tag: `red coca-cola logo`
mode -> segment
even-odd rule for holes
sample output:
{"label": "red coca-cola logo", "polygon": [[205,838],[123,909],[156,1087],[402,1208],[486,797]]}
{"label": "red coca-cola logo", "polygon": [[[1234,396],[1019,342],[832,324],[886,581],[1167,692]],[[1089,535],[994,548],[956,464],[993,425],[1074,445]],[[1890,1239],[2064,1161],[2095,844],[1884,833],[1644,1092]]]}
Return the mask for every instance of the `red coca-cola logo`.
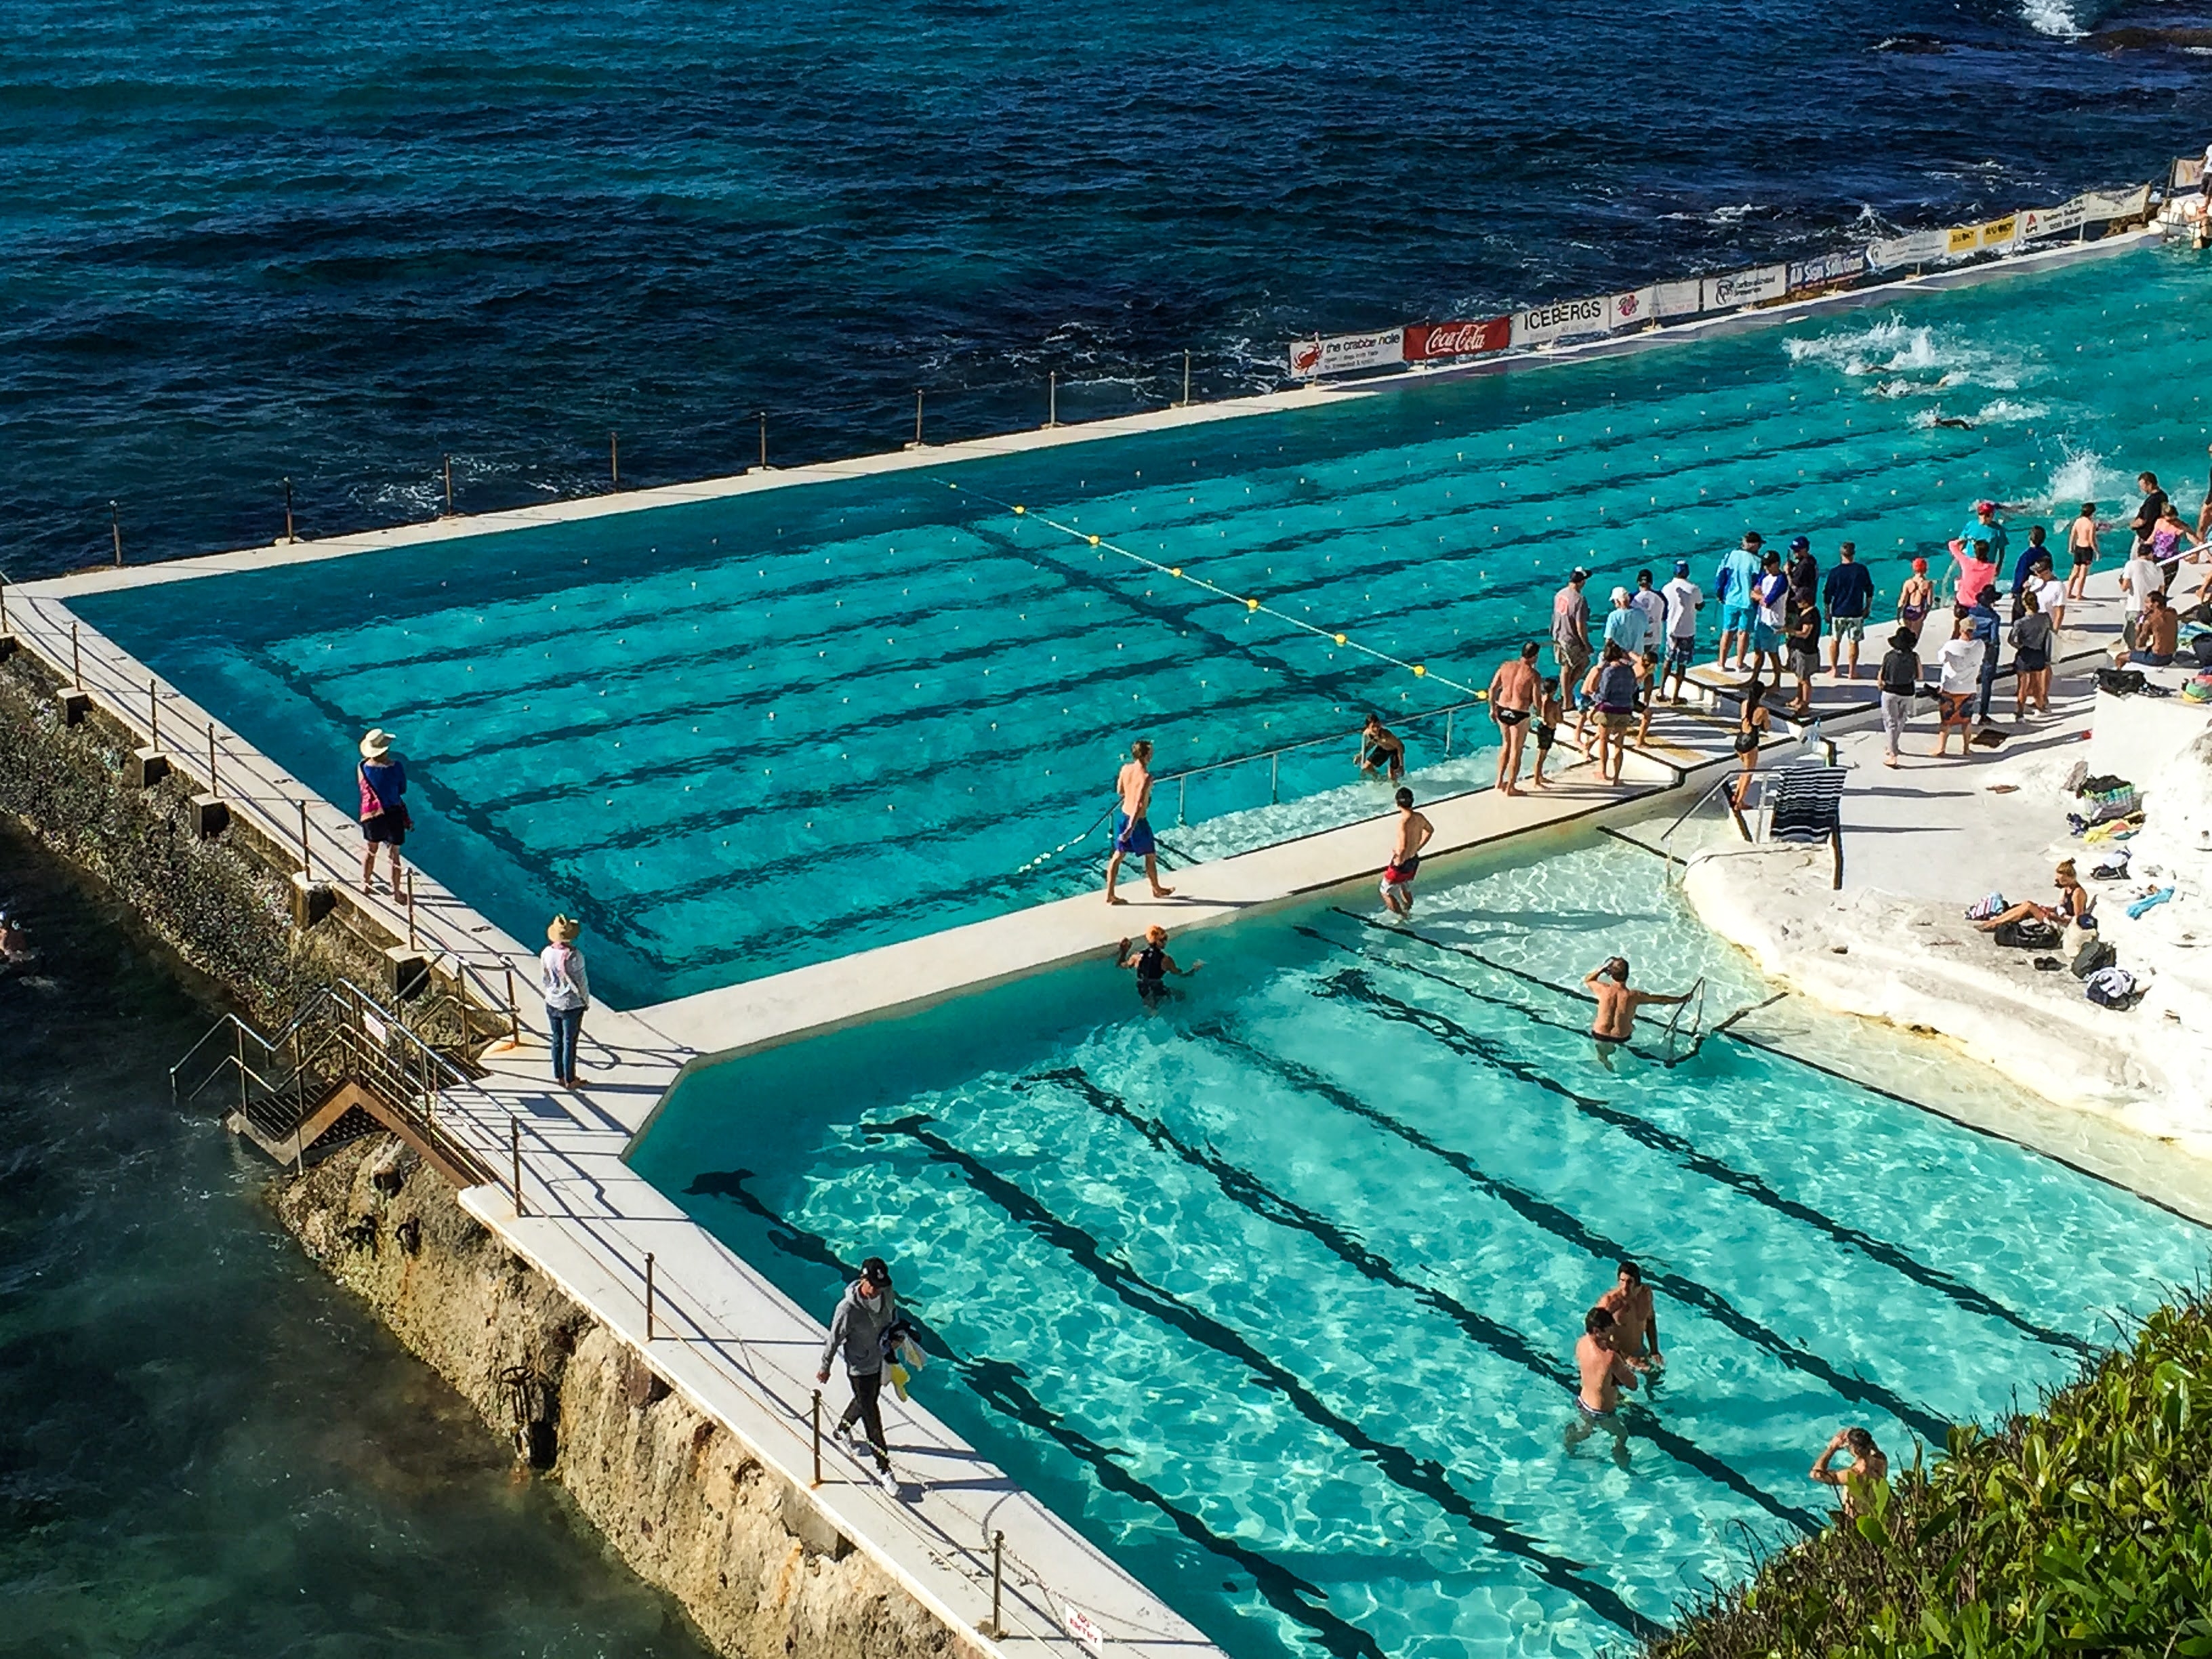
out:
{"label": "red coca-cola logo", "polygon": [[1510,343],[1510,319],[1498,318],[1477,321],[1459,321],[1437,325],[1408,326],[1404,335],[1404,356],[1407,362],[1503,350]]}

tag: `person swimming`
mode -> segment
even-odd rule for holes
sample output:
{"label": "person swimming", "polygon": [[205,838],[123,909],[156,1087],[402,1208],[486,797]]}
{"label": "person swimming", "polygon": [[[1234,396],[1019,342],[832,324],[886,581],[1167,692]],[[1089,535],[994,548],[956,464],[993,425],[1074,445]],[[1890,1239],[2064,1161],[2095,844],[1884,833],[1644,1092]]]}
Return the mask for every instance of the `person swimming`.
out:
{"label": "person swimming", "polygon": [[1583,986],[1592,992],[1597,1005],[1591,1030],[1602,1054],[1612,1046],[1626,1043],[1633,1035],[1637,1010],[1644,1006],[1680,1004],[1688,1001],[1690,994],[1664,994],[1635,989],[1629,987],[1630,966],[1626,957],[1614,956],[1584,977]]}
{"label": "person swimming", "polygon": [[1188,968],[1179,967],[1165,950],[1167,933],[1164,927],[1156,925],[1147,928],[1144,947],[1133,955],[1131,950],[1132,939],[1124,938],[1117,948],[1116,967],[1134,969],[1136,988],[1140,1000],[1148,1009],[1156,1009],[1170,994],[1165,980],[1169,973],[1185,977],[1202,968],[1203,962],[1194,962]]}

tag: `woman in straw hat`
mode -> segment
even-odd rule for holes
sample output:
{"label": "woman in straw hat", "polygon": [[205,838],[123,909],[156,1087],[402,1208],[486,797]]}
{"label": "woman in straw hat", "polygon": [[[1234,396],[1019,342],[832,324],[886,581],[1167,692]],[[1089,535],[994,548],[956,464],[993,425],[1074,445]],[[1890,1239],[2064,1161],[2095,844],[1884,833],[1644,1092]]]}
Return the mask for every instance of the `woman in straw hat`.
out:
{"label": "woman in straw hat", "polygon": [[396,899],[402,895],[400,848],[412,820],[404,800],[407,779],[403,758],[392,750],[392,736],[381,729],[371,729],[361,742],[357,779],[360,787],[360,819],[364,836],[362,891],[373,895],[376,848],[380,844],[386,848],[392,895]]}
{"label": "woman in straw hat", "polygon": [[583,1015],[591,1000],[584,956],[574,944],[580,931],[579,922],[558,914],[547,927],[548,944],[540,957],[542,988],[547,1012],[553,1074],[556,1083],[571,1089],[580,1087],[575,1055]]}

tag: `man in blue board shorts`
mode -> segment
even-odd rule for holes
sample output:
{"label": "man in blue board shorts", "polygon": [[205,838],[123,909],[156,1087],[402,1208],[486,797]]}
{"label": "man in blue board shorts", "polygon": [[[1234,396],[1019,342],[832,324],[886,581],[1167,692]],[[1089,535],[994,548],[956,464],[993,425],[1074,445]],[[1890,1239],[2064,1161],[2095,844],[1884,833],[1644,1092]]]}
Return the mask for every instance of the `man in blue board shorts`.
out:
{"label": "man in blue board shorts", "polygon": [[[1741,654],[1751,650],[1754,607],[1754,590],[1762,566],[1763,538],[1756,532],[1747,532],[1741,546],[1723,556],[1716,579],[1716,598],[1721,605],[1719,646],[1716,660],[1726,670],[1740,669]],[[1732,646],[1739,654],[1736,661],[1730,661]]]}
{"label": "man in blue board shorts", "polygon": [[1115,816],[1113,848],[1106,870],[1105,898],[1109,905],[1127,902],[1116,896],[1115,887],[1122,859],[1129,855],[1142,856],[1146,875],[1154,898],[1170,897],[1174,890],[1161,885],[1157,876],[1155,841],[1147,817],[1153,780],[1148,768],[1154,747],[1148,739],[1139,739],[1131,745],[1132,759],[1120,769],[1116,787],[1119,805]]}

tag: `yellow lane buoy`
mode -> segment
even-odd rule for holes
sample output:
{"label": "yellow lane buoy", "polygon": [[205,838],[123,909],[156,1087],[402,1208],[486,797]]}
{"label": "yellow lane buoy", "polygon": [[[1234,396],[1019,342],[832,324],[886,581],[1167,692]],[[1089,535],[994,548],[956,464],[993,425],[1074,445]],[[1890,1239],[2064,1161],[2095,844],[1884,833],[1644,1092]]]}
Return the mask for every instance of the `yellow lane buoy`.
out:
{"label": "yellow lane buoy", "polygon": [[1337,633],[1333,635],[1334,642],[1340,647],[1347,643],[1347,636],[1342,633]]}
{"label": "yellow lane buoy", "polygon": [[1245,602],[1248,607],[1248,611],[1255,611],[1260,608],[1260,601],[1255,599],[1248,599]]}
{"label": "yellow lane buoy", "polygon": [[1424,665],[1415,664],[1411,665],[1412,671],[1415,677],[1424,677],[1425,673],[1425,668]]}

